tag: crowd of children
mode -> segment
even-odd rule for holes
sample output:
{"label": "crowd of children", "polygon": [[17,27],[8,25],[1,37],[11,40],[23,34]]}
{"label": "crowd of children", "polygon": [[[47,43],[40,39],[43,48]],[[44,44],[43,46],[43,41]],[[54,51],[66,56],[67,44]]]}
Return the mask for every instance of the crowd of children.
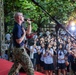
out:
{"label": "crowd of children", "polygon": [[[58,36],[58,44],[57,44],[57,41],[55,35],[50,35],[49,33],[48,35],[37,35],[36,33],[32,38],[32,40],[30,40],[30,42],[28,41],[28,39],[26,40],[26,42],[25,42],[26,44],[25,44],[25,47],[29,48],[27,50],[28,53],[32,62],[35,70],[39,71],[46,74],[45,75],[53,75],[54,73],[55,75],[61,75],[61,72],[63,75],[67,75],[69,73],[69,75],[70,75],[71,72],[73,72],[74,73],[74,75],[76,74],[76,41],[73,38],[68,35],[60,35]],[[72,73],[71,75],[73,75]],[[57,47],[57,46],[59,46]],[[30,38],[31,39],[31,38]],[[30,44],[29,43],[30,43]],[[57,49],[58,48],[58,49]]]}
{"label": "crowd of children", "polygon": [[[29,47],[28,45],[29,49],[29,54],[34,66],[35,70],[40,70],[41,72],[45,72],[46,75],[52,75],[53,73],[57,74],[58,72],[58,75],[61,75],[62,72],[63,75],[67,75],[69,72],[69,75],[70,75],[70,73],[72,70],[75,75],[76,69],[76,64],[75,59],[76,61],[76,56],[75,52],[76,54],[75,48],[76,50],[76,43],[74,39],[67,35],[59,35],[58,38],[58,44],[57,46],[57,41],[55,36],[47,35],[39,37],[40,36],[34,35],[38,37],[35,39],[34,37],[34,43],[32,43]],[[57,48],[58,45],[58,50]]]}

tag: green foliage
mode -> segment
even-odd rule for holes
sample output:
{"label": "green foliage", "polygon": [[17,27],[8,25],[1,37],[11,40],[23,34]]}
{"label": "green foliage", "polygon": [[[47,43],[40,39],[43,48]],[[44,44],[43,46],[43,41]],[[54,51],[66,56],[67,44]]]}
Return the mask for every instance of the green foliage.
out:
{"label": "green foliage", "polygon": [[[9,32],[11,27],[12,29],[14,21],[13,18],[14,13],[18,11],[23,12],[25,17],[28,18],[34,19],[35,21],[32,26],[34,27],[32,27],[34,32],[35,31],[36,31],[38,27],[40,27],[48,23],[49,22],[53,21],[51,20],[50,20],[48,15],[43,11],[40,9],[42,8],[40,8],[33,3],[32,0],[14,0],[16,1],[12,0],[4,0],[4,5],[5,19],[5,23],[7,23],[9,28],[8,29]],[[34,0],[36,1],[48,12],[51,16],[55,16],[57,20],[63,23],[63,21],[68,20],[70,16],[72,16],[76,17],[76,16],[73,15],[73,11],[75,14],[76,10],[75,11],[76,7],[76,1],[70,0]]]}
{"label": "green foliage", "polygon": [[32,27],[33,29],[32,30],[33,32],[37,31],[38,26],[36,25],[38,24],[33,24]]}

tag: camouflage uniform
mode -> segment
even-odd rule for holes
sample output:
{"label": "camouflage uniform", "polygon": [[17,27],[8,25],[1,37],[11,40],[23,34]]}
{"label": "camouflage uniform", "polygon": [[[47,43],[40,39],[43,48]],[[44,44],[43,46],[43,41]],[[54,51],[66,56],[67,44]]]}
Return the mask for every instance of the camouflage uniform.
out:
{"label": "camouflage uniform", "polygon": [[24,47],[20,47],[22,48],[14,48],[13,52],[15,61],[8,75],[16,75],[17,72],[19,72],[19,70],[21,67],[22,66],[25,71],[26,71],[27,75],[34,75],[34,69],[31,61]]}

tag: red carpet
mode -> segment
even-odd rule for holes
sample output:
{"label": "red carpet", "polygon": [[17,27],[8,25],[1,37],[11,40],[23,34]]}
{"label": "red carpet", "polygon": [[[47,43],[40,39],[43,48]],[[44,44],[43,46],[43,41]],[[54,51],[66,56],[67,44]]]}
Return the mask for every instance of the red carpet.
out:
{"label": "red carpet", "polygon": [[[9,61],[2,59],[0,59],[0,75],[8,75],[8,73],[13,63]],[[39,72],[35,71],[34,74],[35,75],[45,75]],[[20,73],[20,75],[27,75],[24,73]]]}

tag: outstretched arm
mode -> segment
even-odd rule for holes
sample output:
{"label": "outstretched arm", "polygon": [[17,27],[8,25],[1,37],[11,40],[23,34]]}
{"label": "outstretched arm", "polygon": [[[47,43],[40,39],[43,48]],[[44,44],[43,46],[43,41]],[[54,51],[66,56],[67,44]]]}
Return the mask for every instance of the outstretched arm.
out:
{"label": "outstretched arm", "polygon": [[29,18],[27,21],[28,22],[28,26],[27,29],[26,34],[30,34],[32,29],[31,26],[31,22]]}

